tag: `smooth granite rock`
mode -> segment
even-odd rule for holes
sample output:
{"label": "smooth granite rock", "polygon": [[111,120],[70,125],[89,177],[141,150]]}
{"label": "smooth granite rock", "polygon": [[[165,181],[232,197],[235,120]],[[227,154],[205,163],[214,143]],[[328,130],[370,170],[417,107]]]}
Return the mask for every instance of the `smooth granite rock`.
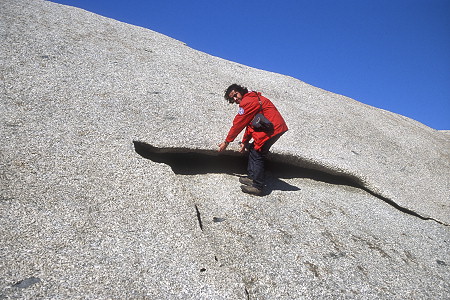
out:
{"label": "smooth granite rock", "polygon": [[[0,4],[0,135],[0,299],[321,299],[325,298],[388,299],[444,299],[450,297],[450,230],[450,137],[447,132],[434,130],[418,122],[312,86],[293,78],[248,67],[193,50],[185,44],[150,30],[123,23],[75,8],[40,0],[2,0]],[[235,82],[261,92],[272,100],[285,118],[290,129],[275,145],[267,166],[267,187],[264,197],[247,196],[240,191],[238,177],[245,173],[245,158],[236,152],[238,139],[224,154],[217,154],[217,145],[225,138],[237,108],[223,100],[223,89]]]}

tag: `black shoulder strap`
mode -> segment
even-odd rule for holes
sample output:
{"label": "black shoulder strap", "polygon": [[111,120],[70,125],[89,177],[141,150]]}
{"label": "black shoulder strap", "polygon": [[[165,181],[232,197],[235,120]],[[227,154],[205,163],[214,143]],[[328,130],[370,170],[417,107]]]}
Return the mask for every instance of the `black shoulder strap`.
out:
{"label": "black shoulder strap", "polygon": [[259,105],[260,103],[260,111],[264,110],[263,109],[262,104],[262,102],[257,92],[255,91],[256,96],[257,94]]}

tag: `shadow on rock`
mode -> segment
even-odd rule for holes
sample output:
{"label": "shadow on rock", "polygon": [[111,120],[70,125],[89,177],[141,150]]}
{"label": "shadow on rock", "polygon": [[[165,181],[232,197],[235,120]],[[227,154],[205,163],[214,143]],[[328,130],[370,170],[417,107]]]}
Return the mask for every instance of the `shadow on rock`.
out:
{"label": "shadow on rock", "polygon": [[[210,150],[195,150],[184,148],[160,148],[141,142],[134,141],[135,151],[143,157],[158,163],[163,163],[169,165],[174,173],[178,175],[195,175],[217,173],[224,173],[238,176],[246,173],[247,159],[246,155],[239,155],[235,152],[230,152],[220,153]],[[301,189],[280,179],[306,178],[331,184],[360,187],[349,179],[344,177],[338,176],[315,170],[308,169],[282,162],[274,162],[269,159],[266,163],[267,179],[266,194],[270,194],[272,190],[291,191],[297,191]]]}
{"label": "shadow on rock", "polygon": [[246,173],[246,168],[247,160],[245,156],[239,155],[240,156],[215,153],[212,151],[206,151],[178,148],[158,148],[142,142],[134,142],[135,150],[138,154],[145,158],[158,163],[163,163],[169,165],[174,173],[178,175],[195,175],[217,173],[233,174],[233,175]]}

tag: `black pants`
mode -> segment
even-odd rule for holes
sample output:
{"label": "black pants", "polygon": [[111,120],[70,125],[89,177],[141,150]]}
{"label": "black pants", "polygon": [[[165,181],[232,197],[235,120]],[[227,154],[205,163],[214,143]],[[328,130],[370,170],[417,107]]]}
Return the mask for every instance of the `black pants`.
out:
{"label": "black pants", "polygon": [[281,133],[271,138],[265,142],[259,151],[255,150],[253,143],[250,145],[249,150],[248,167],[247,169],[248,173],[248,177],[253,180],[253,186],[259,189],[263,189],[265,176],[264,171],[265,173],[265,160],[268,153],[272,145],[280,138],[283,133]]}

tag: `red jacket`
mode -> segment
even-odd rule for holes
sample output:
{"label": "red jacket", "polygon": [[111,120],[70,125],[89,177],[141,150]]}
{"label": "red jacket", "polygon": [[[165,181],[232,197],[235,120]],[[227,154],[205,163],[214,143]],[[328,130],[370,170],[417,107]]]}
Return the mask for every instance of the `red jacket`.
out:
{"label": "red jacket", "polygon": [[[233,125],[230,129],[226,139],[228,143],[232,142],[246,126],[246,130],[242,140],[243,143],[248,143],[253,137],[255,150],[259,150],[267,140],[276,135],[287,131],[288,128],[283,118],[271,101],[263,96],[258,92],[249,92],[244,95],[240,103],[238,112],[233,121]],[[255,115],[259,112],[260,106],[257,94],[258,94],[262,104],[264,116],[274,124],[274,132],[270,135],[264,132],[258,132],[254,131],[250,124]]]}

